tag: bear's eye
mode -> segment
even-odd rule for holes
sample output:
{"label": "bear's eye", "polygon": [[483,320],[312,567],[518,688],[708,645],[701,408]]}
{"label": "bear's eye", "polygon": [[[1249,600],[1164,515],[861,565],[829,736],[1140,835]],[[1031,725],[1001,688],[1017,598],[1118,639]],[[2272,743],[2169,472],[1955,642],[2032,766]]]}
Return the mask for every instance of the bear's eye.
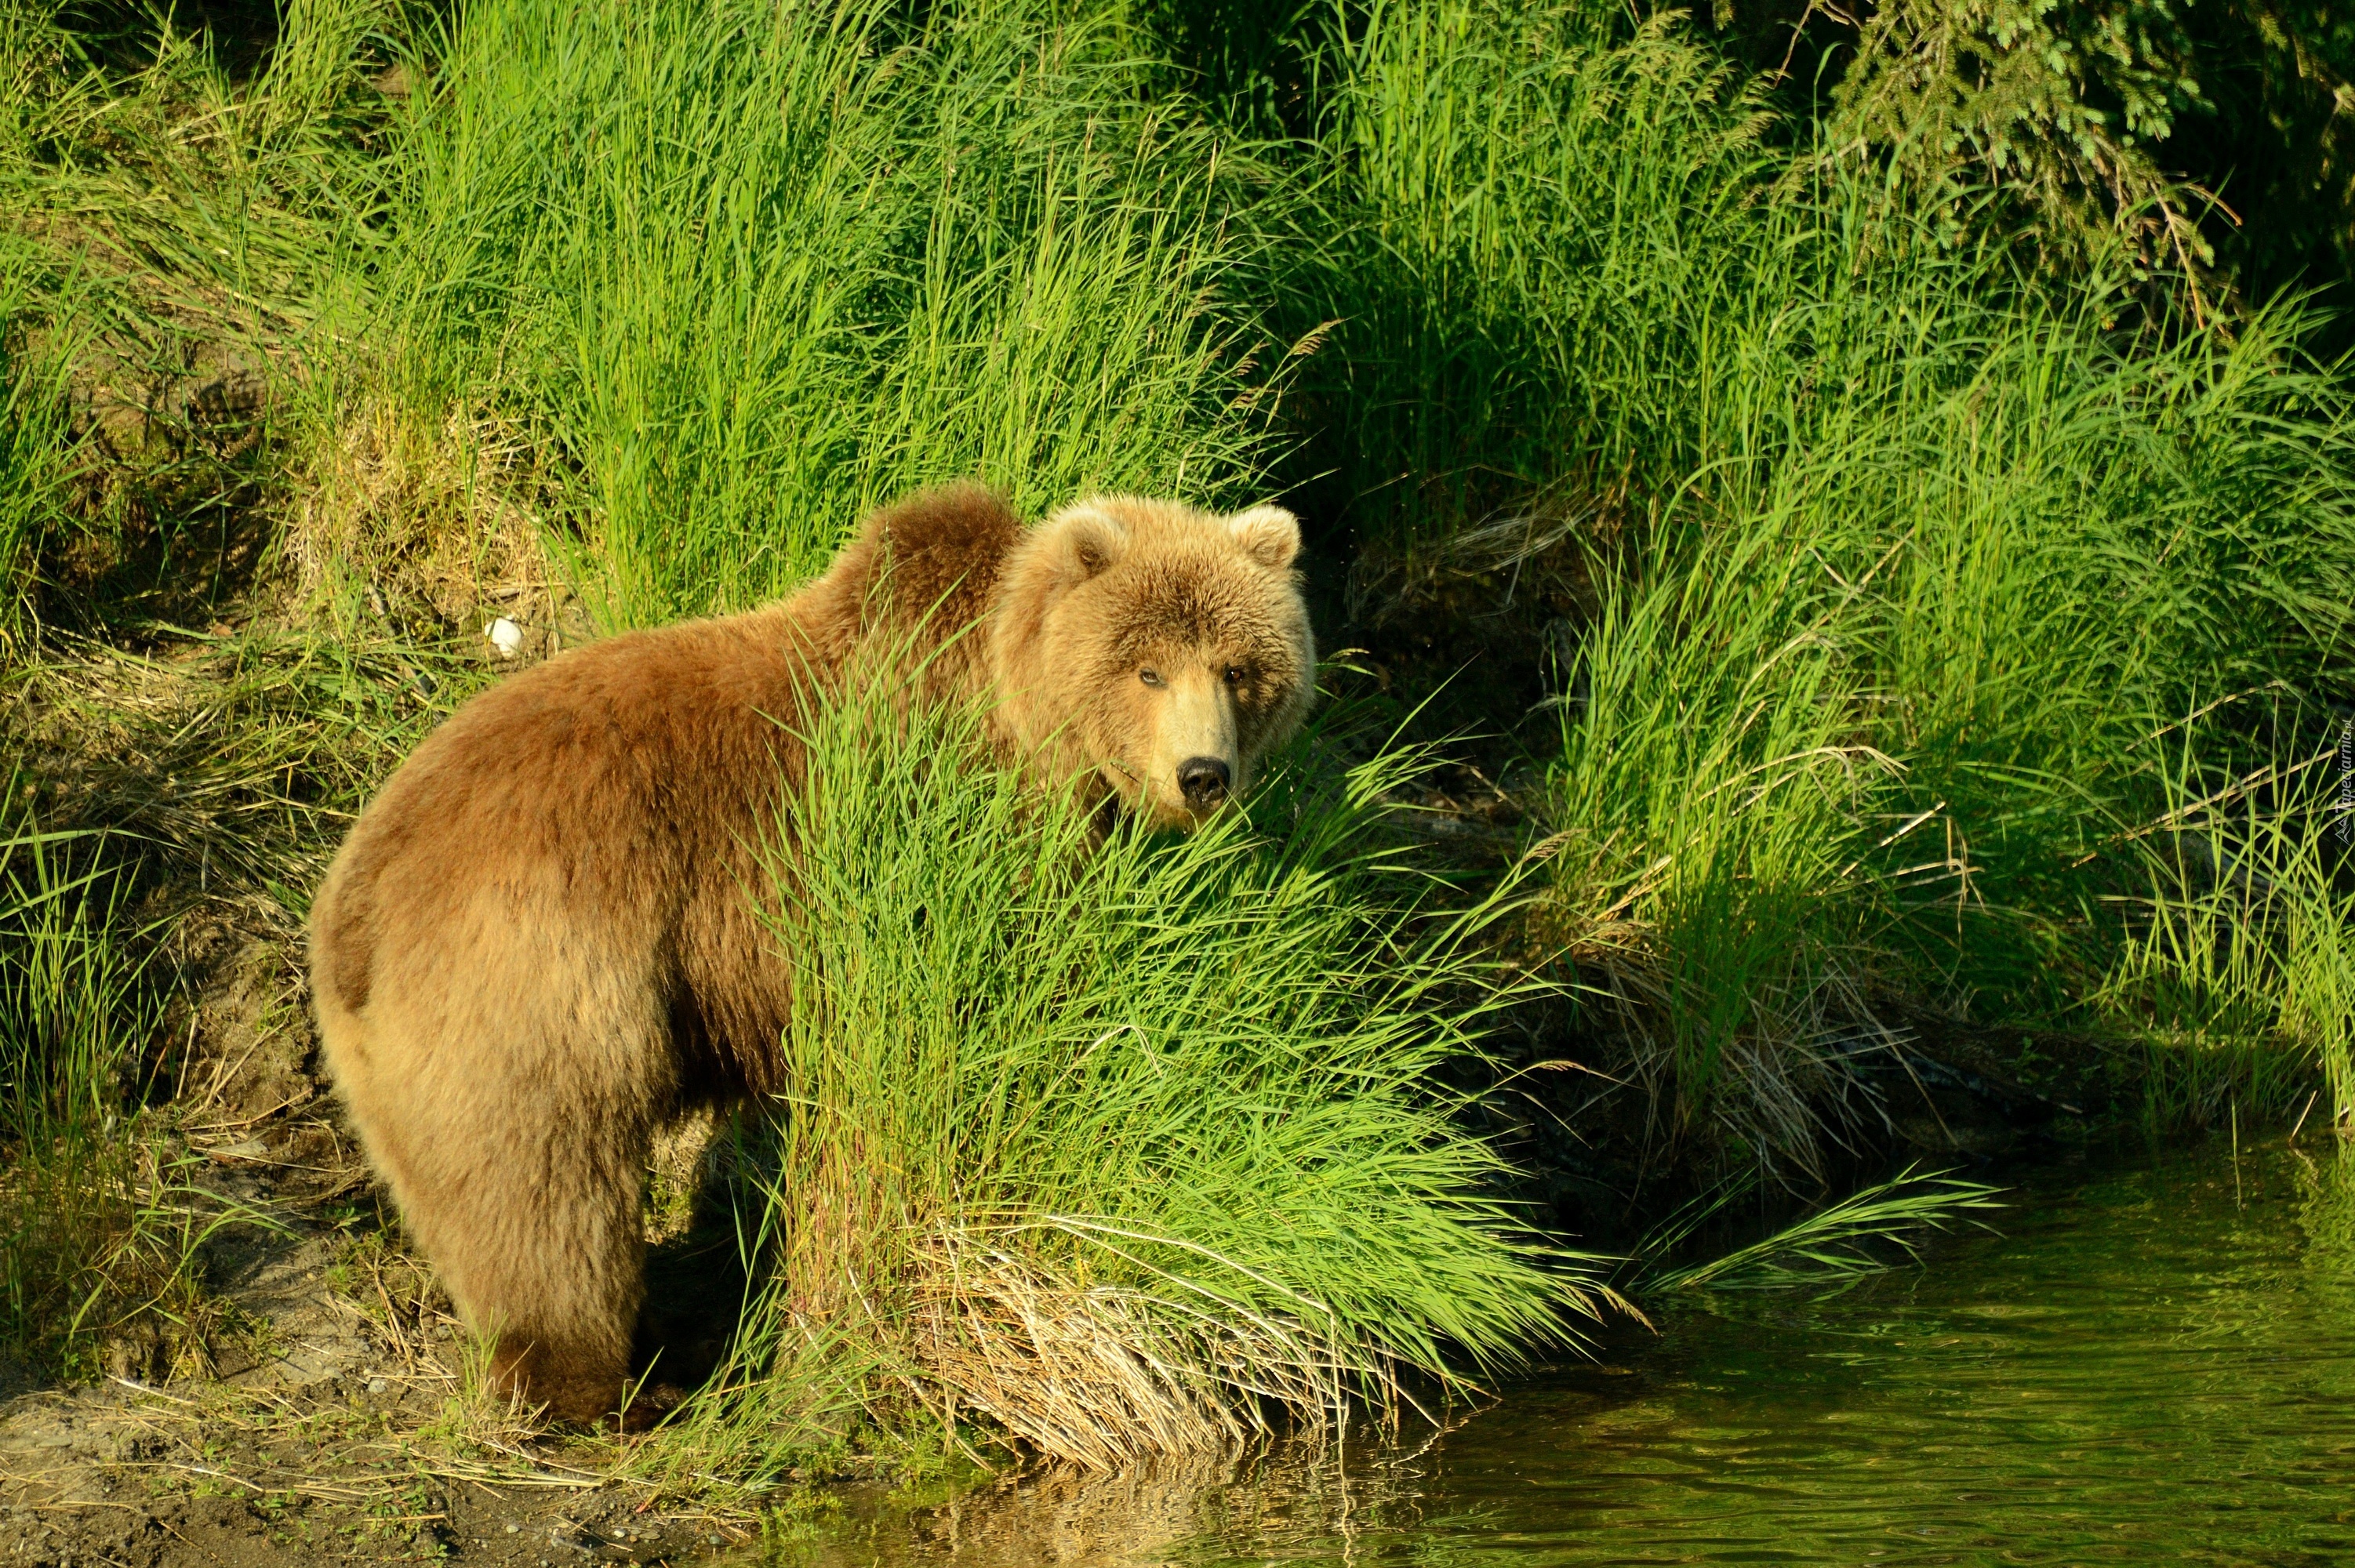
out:
{"label": "bear's eye", "polygon": [[1242,667],[1231,665],[1225,669],[1223,677],[1226,683],[1231,686],[1238,686],[1245,683],[1248,673]]}
{"label": "bear's eye", "polygon": [[1162,676],[1156,671],[1150,668],[1142,668],[1139,673],[1139,678],[1144,684],[1150,687],[1158,687],[1164,684]]}

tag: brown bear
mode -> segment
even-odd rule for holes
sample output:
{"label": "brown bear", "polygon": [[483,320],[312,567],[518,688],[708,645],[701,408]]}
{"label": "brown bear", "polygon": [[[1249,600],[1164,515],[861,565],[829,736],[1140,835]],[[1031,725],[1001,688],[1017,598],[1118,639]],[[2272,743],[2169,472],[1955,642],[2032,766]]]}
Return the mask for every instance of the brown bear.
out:
{"label": "brown bear", "polygon": [[1258,761],[1298,729],[1313,690],[1314,644],[1296,573],[1297,522],[1273,505],[1219,517],[1175,502],[1114,497],[1082,501],[1028,530],[995,494],[957,485],[875,514],[825,573],[786,600],[741,614],[621,635],[563,653],[476,696],[427,738],[373,800],[339,850],[311,911],[311,969],[325,1057],[368,1155],[467,1320],[496,1337],[494,1380],[566,1421],[591,1423],[621,1405],[644,1289],[641,1188],[655,1131],[685,1112],[782,1090],[775,1064],[790,967],[748,892],[802,759],[793,731],[814,697],[873,661],[922,665],[931,690],[987,702],[993,741],[1041,785],[1079,788],[1092,805],[1169,828],[1199,823],[1245,788]]}

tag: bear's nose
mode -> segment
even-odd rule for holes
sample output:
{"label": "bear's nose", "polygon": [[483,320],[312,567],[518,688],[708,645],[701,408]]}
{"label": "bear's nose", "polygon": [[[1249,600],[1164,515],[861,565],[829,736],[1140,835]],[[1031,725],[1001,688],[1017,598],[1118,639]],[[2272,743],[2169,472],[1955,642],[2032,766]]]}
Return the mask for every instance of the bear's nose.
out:
{"label": "bear's nose", "polygon": [[1207,757],[1198,757],[1183,761],[1177,769],[1179,787],[1188,805],[1197,810],[1209,810],[1222,802],[1230,787],[1230,769],[1223,760]]}

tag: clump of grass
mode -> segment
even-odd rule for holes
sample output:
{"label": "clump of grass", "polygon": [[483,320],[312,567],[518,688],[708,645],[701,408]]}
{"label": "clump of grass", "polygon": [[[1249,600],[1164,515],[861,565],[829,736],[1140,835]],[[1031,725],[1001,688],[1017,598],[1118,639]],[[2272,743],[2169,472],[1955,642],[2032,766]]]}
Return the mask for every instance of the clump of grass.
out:
{"label": "clump of grass", "polygon": [[35,577],[43,546],[65,528],[74,442],[68,414],[64,375],[69,357],[53,346],[35,353],[25,335],[34,318],[35,281],[29,258],[0,249],[0,658],[17,652],[33,632],[36,609]]}
{"label": "clump of grass", "polygon": [[213,38],[168,12],[140,18],[74,15],[80,7],[37,0],[11,10],[0,34],[0,182],[33,232],[49,240],[50,280],[87,288],[83,319],[106,336],[208,353],[273,340],[282,347],[330,323],[350,300],[354,254],[370,203],[363,139],[379,124],[384,99],[367,79],[398,30],[398,7],[385,0],[298,0],[287,7],[265,69],[240,79]]}
{"label": "clump of grass", "polygon": [[1579,706],[1564,710],[1561,755],[1548,778],[1557,896],[1547,925],[1623,1025],[1645,1043],[1637,1070],[1666,1075],[1652,1097],[1677,1118],[1678,1134],[1714,1124],[1741,1158],[1819,1175],[1821,1133],[1853,1130],[1842,1065],[1826,1057],[1836,1036],[1873,1029],[1859,996],[1864,963],[1864,823],[1895,765],[1854,730],[1854,679],[1800,575],[1805,557],[1765,531],[1729,538],[1712,568],[1612,593],[1578,654]]}
{"label": "clump of grass", "polygon": [[[1704,1289],[1758,1290],[1848,1286],[1917,1257],[1925,1233],[1944,1230],[1975,1213],[2000,1209],[1998,1188],[1954,1177],[1945,1171],[1919,1172],[1911,1166],[1896,1176],[1826,1204],[1770,1235],[1696,1264],[1660,1268],[1642,1277],[1639,1287],[1654,1293]],[[1665,1255],[1749,1187],[1741,1184],[1691,1206],[1638,1247],[1639,1255]]]}
{"label": "clump of grass", "polygon": [[106,1370],[151,1376],[204,1364],[226,1310],[204,1292],[197,1251],[222,1221],[222,1211],[191,1192],[167,1133],[141,1111],[155,1070],[165,995],[127,915],[124,867],[90,835],[42,832],[27,826],[0,843],[0,1341],[38,1367],[74,1377]]}
{"label": "clump of grass", "polygon": [[303,493],[280,542],[297,597],[347,625],[370,605],[420,605],[438,622],[479,634],[473,612],[490,608],[547,635],[564,609],[550,570],[543,510],[548,485],[527,440],[455,403],[434,423],[401,399],[379,393],[339,418],[336,429],[312,445]]}
{"label": "clump of grass", "polygon": [[152,639],[249,614],[270,594],[278,564],[271,513],[290,487],[285,440],[298,408],[321,432],[341,427],[331,366],[352,339],[378,214],[368,149],[386,101],[368,78],[388,51],[397,9],[376,0],[320,0],[288,5],[261,69],[228,38],[186,26],[186,14],[119,15],[44,3],[13,8],[0,29],[0,203],[11,216],[0,240],[0,271],[23,334],[54,362],[58,412],[69,410],[78,461],[37,567],[43,620],[114,640]]}
{"label": "clump of grass", "polygon": [[2176,777],[2174,809],[2133,835],[2146,853],[2147,890],[2130,902],[2129,933],[2096,995],[2096,1006],[2141,1036],[2147,1049],[2175,1070],[2164,1074],[2183,1118],[2208,1125],[2225,1118],[2228,1101],[2273,1117],[2297,1115],[2318,1067],[2328,1106],[2317,1124],[2355,1134],[2355,900],[2336,872],[2345,854],[2328,819],[2339,780],[2328,775],[2335,751],[2320,750],[2235,779],[2222,780],[2185,761]]}
{"label": "clump of grass", "polygon": [[1241,814],[1175,842],[1119,830],[1091,853],[1091,820],[988,764],[971,713],[896,715],[887,694],[866,693],[814,720],[805,787],[783,803],[775,916],[797,978],[767,1207],[752,1226],[759,1263],[731,1365],[677,1427],[682,1445],[757,1476],[777,1391],[819,1346],[868,1407],[954,1424],[961,1415],[1028,1449],[1095,1467],[1253,1436],[1279,1415],[1329,1427],[1366,1406],[1382,1418],[1516,1361],[1609,1301],[1586,1259],[1544,1247],[1496,1191],[1508,1170],[1433,1073],[1469,1054],[1494,992],[1474,938],[1501,905],[1446,916],[1418,909],[1401,867],[1378,844],[1376,798],[1411,766],[1391,755],[1317,788],[1306,770],[1289,771]]}

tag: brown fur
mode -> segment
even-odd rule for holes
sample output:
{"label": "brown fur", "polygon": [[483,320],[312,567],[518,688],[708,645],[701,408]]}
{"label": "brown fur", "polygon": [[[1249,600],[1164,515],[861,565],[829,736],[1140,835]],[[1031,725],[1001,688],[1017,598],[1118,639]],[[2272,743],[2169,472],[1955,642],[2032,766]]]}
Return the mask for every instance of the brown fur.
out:
{"label": "brown fur", "polygon": [[929,493],[875,514],[824,575],[786,601],[742,614],[623,635],[566,653],[478,695],[425,741],[373,801],[337,854],[312,910],[312,971],[326,1059],[370,1159],[469,1321],[497,1334],[495,1375],[566,1420],[591,1421],[616,1409],[644,1291],[641,1184],[654,1133],[687,1109],[780,1090],[773,1053],[789,1003],[785,964],[747,896],[781,789],[797,785],[803,757],[789,730],[815,694],[876,652],[928,659],[926,682],[936,694],[996,694],[991,723],[1009,758],[1167,826],[1192,823],[1218,805],[1184,796],[1178,765],[1219,759],[1240,793],[1254,763],[1297,728],[1312,692],[1314,648],[1294,572],[1297,524],[1274,507],[1218,519],[1176,503],[1114,497],[1082,503],[1028,530],[991,493],[964,485]]}

